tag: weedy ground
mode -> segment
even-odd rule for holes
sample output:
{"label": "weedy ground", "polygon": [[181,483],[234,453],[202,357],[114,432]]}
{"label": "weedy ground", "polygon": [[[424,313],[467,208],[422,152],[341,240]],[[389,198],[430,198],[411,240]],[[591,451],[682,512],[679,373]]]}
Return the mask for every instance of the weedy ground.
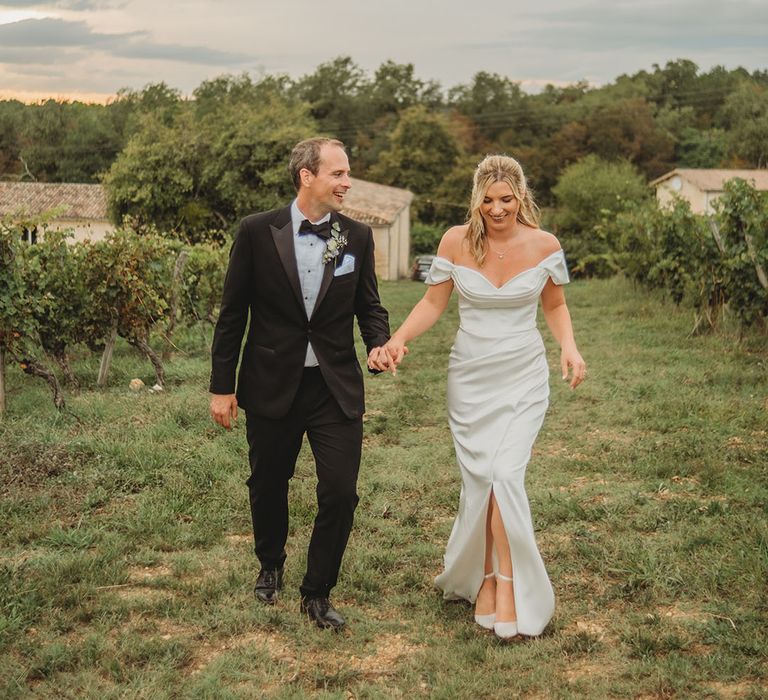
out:
{"label": "weedy ground", "polygon": [[[415,341],[398,376],[366,377],[368,408],[356,523],[333,600],[348,620],[348,630],[338,635],[317,630],[298,614],[298,592],[314,510],[314,465],[305,446],[291,488],[291,526],[285,593],[275,608],[259,607],[251,594],[257,566],[252,550],[246,489],[247,465],[244,420],[230,434],[212,425],[206,408],[210,329],[196,328],[179,338],[165,393],[129,392],[126,385],[136,375],[151,384],[151,367],[120,345],[107,389],[94,390],[98,358],[85,351],[75,357],[74,368],[84,389],[67,392],[71,414],[57,414],[44,387],[9,367],[8,412],[0,425],[0,696],[4,698],[571,698],[765,698],[768,693],[768,358],[764,334],[738,338],[729,331],[689,338],[693,315],[621,280],[575,282],[566,289],[580,347],[589,365],[589,380],[574,393],[559,379],[557,350],[544,328],[552,372],[551,406],[526,478],[538,541],[556,591],[558,611],[543,637],[503,644],[473,624],[469,606],[444,601],[433,586],[457,504],[460,484],[445,414],[445,371],[458,316],[454,304],[432,332]],[[382,297],[396,326],[423,292],[422,285],[405,281],[381,284]]]}

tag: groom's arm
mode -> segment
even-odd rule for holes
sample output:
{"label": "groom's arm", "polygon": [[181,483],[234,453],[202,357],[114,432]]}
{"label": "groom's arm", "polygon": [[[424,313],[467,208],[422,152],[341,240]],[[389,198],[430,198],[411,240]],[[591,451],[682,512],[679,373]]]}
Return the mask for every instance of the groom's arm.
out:
{"label": "groom's arm", "polygon": [[[374,244],[372,231],[368,226],[366,247],[361,258],[361,267],[356,291],[355,304],[355,313],[363,340],[365,345],[370,358],[372,352],[381,347],[387,342],[390,336],[390,329],[387,310],[381,305],[375,271]],[[386,368],[373,369],[369,368],[371,372],[377,373]]]}
{"label": "groom's arm", "polygon": [[239,359],[243,336],[247,322],[249,309],[249,282],[252,278],[252,262],[251,239],[247,224],[243,221],[231,250],[229,263],[225,279],[219,315],[215,329],[211,352],[212,362],[210,385],[209,389],[212,394],[221,395],[234,395],[237,364]]}

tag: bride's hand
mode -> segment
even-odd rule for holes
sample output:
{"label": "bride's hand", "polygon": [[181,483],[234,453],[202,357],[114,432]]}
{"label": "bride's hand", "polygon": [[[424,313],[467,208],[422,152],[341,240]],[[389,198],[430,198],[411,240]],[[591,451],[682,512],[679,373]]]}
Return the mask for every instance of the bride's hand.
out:
{"label": "bride's hand", "polygon": [[581,355],[575,347],[562,348],[561,358],[562,379],[567,380],[568,378],[569,368],[573,373],[570,383],[570,388],[575,389],[585,379],[586,373],[586,365]]}
{"label": "bride's hand", "polygon": [[384,349],[388,356],[391,370],[393,375],[396,375],[397,368],[402,361],[404,356],[408,354],[408,349],[403,342],[395,338],[392,338],[385,344]]}
{"label": "bride's hand", "polygon": [[391,369],[389,358],[383,347],[374,347],[369,354],[367,362],[368,368],[371,370],[383,372]]}

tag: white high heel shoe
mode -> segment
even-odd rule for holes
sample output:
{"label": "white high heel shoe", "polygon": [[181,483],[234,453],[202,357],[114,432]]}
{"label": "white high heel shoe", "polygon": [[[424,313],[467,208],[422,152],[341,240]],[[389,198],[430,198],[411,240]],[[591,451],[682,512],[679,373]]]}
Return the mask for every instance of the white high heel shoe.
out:
{"label": "white high heel shoe", "polygon": [[[482,615],[475,614],[474,619],[477,624],[485,629],[490,630],[494,630],[495,622],[495,613],[488,614]],[[483,579],[488,579],[494,577],[496,573],[492,572],[485,575]]]}
{"label": "white high heel shoe", "polygon": [[[518,631],[517,620],[509,622],[494,622],[493,627],[494,632],[499,639],[510,639],[518,635]],[[496,575],[498,579],[505,581],[512,582],[513,578],[498,573]]]}

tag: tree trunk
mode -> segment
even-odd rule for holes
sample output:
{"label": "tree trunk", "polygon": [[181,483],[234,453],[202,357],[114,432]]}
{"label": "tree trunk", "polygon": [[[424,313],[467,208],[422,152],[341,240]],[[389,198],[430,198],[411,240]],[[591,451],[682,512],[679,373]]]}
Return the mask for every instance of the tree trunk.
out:
{"label": "tree trunk", "polygon": [[744,237],[750,257],[755,267],[758,280],[764,289],[768,289],[768,278],[764,269],[758,260],[757,257],[753,241],[752,236],[744,231]]}
{"label": "tree trunk", "polygon": [[6,409],[5,386],[5,348],[0,344],[0,417],[4,414]]}
{"label": "tree trunk", "polygon": [[102,387],[106,385],[108,375],[111,364],[113,352],[117,337],[117,320],[115,320],[106,343],[102,356],[97,382],[97,386]]}
{"label": "tree trunk", "polygon": [[156,378],[156,384],[163,388],[165,384],[164,370],[161,359],[149,345],[145,338],[127,338],[128,342],[144,354],[152,363],[155,370]]}
{"label": "tree trunk", "polygon": [[[176,261],[173,274],[171,299],[169,311],[169,319],[165,334],[167,343],[172,344],[172,336],[177,320],[178,310],[182,284],[181,279],[189,254],[188,250],[182,250]],[[162,357],[163,360],[169,360],[171,352],[170,347],[163,350]]]}
{"label": "tree trunk", "polygon": [[43,379],[48,383],[53,395],[54,406],[60,411],[64,410],[65,402],[62,390],[59,382],[54,373],[36,360],[32,359],[24,359],[19,361],[22,369],[26,374],[39,377]]}
{"label": "tree trunk", "polygon": [[70,366],[67,353],[63,353],[54,355],[54,358],[59,366],[68,384],[73,387],[78,388],[79,384]]}

